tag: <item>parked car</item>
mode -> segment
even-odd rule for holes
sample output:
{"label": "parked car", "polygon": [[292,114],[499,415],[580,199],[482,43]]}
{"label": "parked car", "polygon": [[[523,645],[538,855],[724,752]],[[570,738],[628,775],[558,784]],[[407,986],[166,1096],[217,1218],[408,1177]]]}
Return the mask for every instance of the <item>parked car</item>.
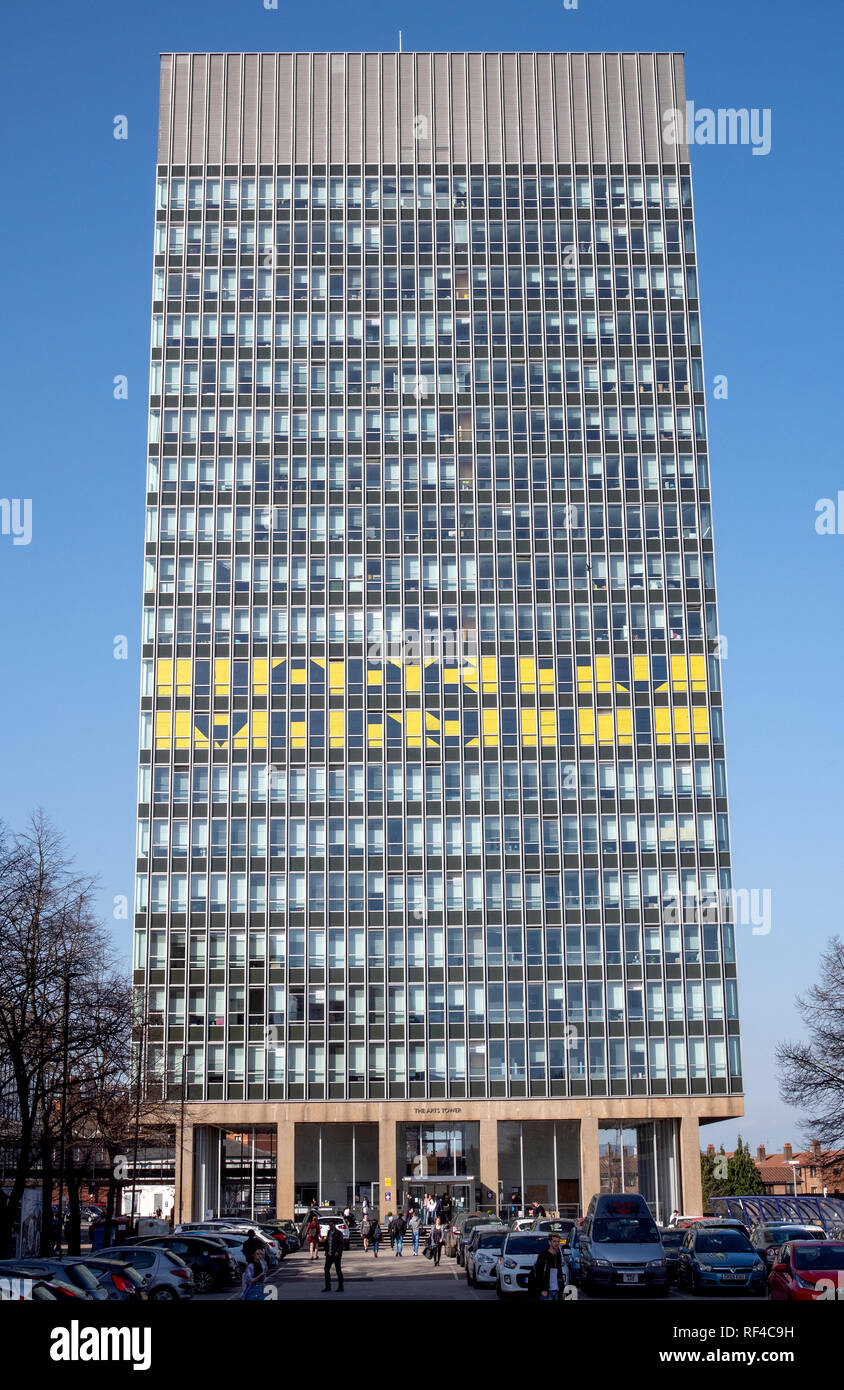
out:
{"label": "parked car", "polygon": [[[257,1225],[246,1226],[239,1223],[225,1224],[209,1224],[205,1227],[197,1223],[192,1225],[186,1234],[197,1236],[204,1235],[223,1242],[233,1255],[236,1248],[242,1253],[242,1248],[249,1237],[249,1232],[253,1231],[253,1237],[263,1249],[269,1269],[275,1269],[281,1258],[279,1243],[273,1238],[268,1238]],[[241,1261],[236,1258],[236,1262],[240,1267]],[[242,1263],[245,1268],[245,1256]]]}
{"label": "parked car", "polygon": [[496,1261],[496,1291],[499,1297],[528,1293],[530,1273],[541,1251],[549,1249],[547,1235],[532,1231],[508,1231],[506,1227],[501,1252]]}
{"label": "parked car", "polygon": [[300,1248],[301,1244],[298,1227],[293,1220],[285,1219],[276,1223],[278,1230],[284,1234],[287,1242],[287,1252],[291,1253]]}
{"label": "parked car", "polygon": [[676,1282],[679,1263],[679,1250],[685,1236],[685,1231],[675,1227],[660,1228],[659,1232],[664,1252],[669,1285]]}
{"label": "parked car", "polygon": [[152,1246],[178,1255],[191,1270],[197,1292],[206,1293],[217,1287],[227,1286],[233,1278],[232,1264],[229,1250],[219,1238],[198,1234],[174,1235],[145,1237],[126,1242],[129,1246]]}
{"label": "parked car", "polygon": [[663,1297],[668,1295],[668,1277],[665,1255],[660,1235],[646,1200],[639,1194],[598,1194],[592,1198],[580,1229],[580,1265],[582,1286],[588,1294],[599,1289],[648,1289]]}
{"label": "parked car", "polygon": [[524,1230],[531,1230],[534,1224],[535,1218],[531,1217],[512,1217],[508,1223],[508,1229],[517,1231]]}
{"label": "parked car", "polygon": [[784,1243],[768,1276],[768,1288],[771,1299],[778,1301],[816,1301],[827,1298],[842,1300],[844,1296],[844,1241],[813,1240],[792,1240]]}
{"label": "parked car", "polygon": [[572,1284],[579,1285],[581,1281],[580,1242],[580,1227],[577,1222],[571,1235],[566,1255],[569,1266],[569,1277]]}
{"label": "parked car", "polygon": [[332,1209],[319,1209],[318,1216],[320,1228],[320,1242],[324,1244],[332,1228],[338,1229],[343,1239],[344,1249],[348,1251],[350,1244],[350,1233],[348,1224],[343,1216]]}
{"label": "parked car", "polygon": [[764,1259],[769,1271],[776,1262],[780,1249],[786,1242],[801,1241],[823,1241],[827,1239],[826,1233],[820,1225],[783,1222],[757,1225],[753,1228],[750,1238],[752,1246]]}
{"label": "parked car", "polygon": [[[41,1278],[60,1281],[83,1293],[95,1301],[106,1301],[109,1296],[108,1291],[101,1286],[96,1276],[80,1258],[68,1261],[58,1257],[33,1257],[21,1258],[15,1261],[15,1270],[26,1277]],[[0,1264],[0,1273],[4,1266]]]}
{"label": "parked car", "polygon": [[495,1285],[497,1276],[497,1260],[502,1251],[507,1229],[502,1223],[486,1226],[477,1226],[470,1232],[465,1251],[465,1265],[467,1282],[474,1287]]}
{"label": "parked car", "polygon": [[99,1253],[80,1257],[64,1257],[63,1263],[67,1265],[77,1262],[83,1263],[91,1272],[105,1291],[109,1299],[115,1301],[146,1300],[148,1295],[143,1277],[130,1261],[108,1257],[103,1257]]}
{"label": "parked car", "polygon": [[554,1232],[560,1235],[560,1244],[563,1254],[567,1253],[573,1231],[576,1227],[576,1223],[573,1219],[540,1217],[535,1219],[529,1229],[547,1234]]}
{"label": "parked car", "polygon": [[747,1236],[740,1230],[699,1225],[691,1228],[686,1232],[679,1251],[677,1280],[678,1286],[694,1293],[709,1290],[726,1288],[759,1293],[765,1293],[767,1270],[764,1259],[752,1246]]}
{"label": "parked car", "polygon": [[179,1255],[172,1251],[157,1248],[153,1245],[136,1245],[108,1247],[97,1254],[102,1257],[128,1261],[144,1280],[148,1298],[152,1301],[173,1301],[193,1298],[197,1289],[191,1269]]}
{"label": "parked car", "polygon": [[93,1301],[91,1294],[64,1280],[49,1274],[33,1272],[31,1268],[20,1265],[14,1260],[0,1262],[0,1281],[8,1281],[0,1285],[0,1301],[63,1301],[68,1299]]}
{"label": "parked car", "polygon": [[714,1216],[716,1217],[700,1217],[689,1223],[688,1229],[702,1227],[717,1229],[729,1229],[738,1230],[750,1238],[750,1227],[739,1218]]}
{"label": "parked car", "polygon": [[500,1220],[489,1213],[479,1212],[461,1214],[454,1228],[455,1234],[455,1252],[458,1265],[465,1266],[465,1256],[466,1242],[472,1230],[479,1226],[492,1225],[499,1225],[506,1229]]}

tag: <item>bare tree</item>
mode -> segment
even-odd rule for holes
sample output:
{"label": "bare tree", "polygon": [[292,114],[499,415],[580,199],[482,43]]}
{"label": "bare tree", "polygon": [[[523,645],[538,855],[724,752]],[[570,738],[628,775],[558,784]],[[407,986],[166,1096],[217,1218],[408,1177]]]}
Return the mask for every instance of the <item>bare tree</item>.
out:
{"label": "bare tree", "polygon": [[[92,978],[108,969],[108,939],[94,912],[95,879],[75,872],[62,838],[42,812],[37,812],[23,832],[13,835],[0,825],[0,1046],[4,1054],[2,1104],[7,1138],[12,1140],[16,1157],[9,1199],[0,1207],[0,1251],[7,1251],[25,1186],[39,1153],[43,1172],[42,1250],[50,1239],[54,1149],[59,1127],[64,1077],[70,1075],[78,1028],[87,1021],[93,995]],[[73,1014],[64,1007],[69,992]]]}
{"label": "bare tree", "polygon": [[818,1139],[822,1148],[833,1149],[844,1141],[844,942],[833,936],[820,959],[820,980],[811,987],[805,996],[797,996],[795,1002],[808,1034],[806,1042],[781,1042],[776,1051],[782,1100],[803,1111],[803,1123],[811,1136]]}

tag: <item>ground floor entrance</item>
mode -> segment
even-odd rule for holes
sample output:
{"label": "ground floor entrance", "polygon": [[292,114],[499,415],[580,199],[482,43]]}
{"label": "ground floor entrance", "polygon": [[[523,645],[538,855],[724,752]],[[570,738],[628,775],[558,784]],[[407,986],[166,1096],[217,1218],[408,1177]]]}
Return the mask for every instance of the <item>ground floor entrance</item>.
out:
{"label": "ground floor entrance", "polygon": [[528,1211],[536,1201],[550,1214],[582,1215],[596,1192],[637,1192],[645,1196],[657,1220],[665,1223],[674,1209],[693,1215],[702,1212],[699,1125],[741,1115],[741,1099],[726,1097],[602,1099],[578,1101],[467,1101],[447,1106],[391,1102],[331,1103],[313,1102],[186,1104],[176,1144],[175,1207],[183,1220],[225,1215],[294,1217],[313,1202],[342,1211],[348,1205],[359,1214],[365,1199],[383,1222],[411,1195],[420,1203],[426,1192],[450,1196],[454,1210],[483,1210],[509,1216]]}

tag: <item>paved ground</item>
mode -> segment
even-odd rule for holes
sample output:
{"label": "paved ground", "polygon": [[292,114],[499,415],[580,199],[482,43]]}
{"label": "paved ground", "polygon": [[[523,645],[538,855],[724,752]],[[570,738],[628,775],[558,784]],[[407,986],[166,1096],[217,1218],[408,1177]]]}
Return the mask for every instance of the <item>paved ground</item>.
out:
{"label": "paved ground", "polygon": [[[498,1301],[494,1288],[473,1289],[468,1284],[464,1271],[454,1260],[443,1255],[438,1269],[420,1253],[416,1257],[408,1250],[398,1259],[386,1244],[377,1258],[359,1249],[352,1249],[343,1256],[344,1295],[336,1294],[336,1277],[332,1269],[332,1293],[324,1293],[323,1258],[313,1262],[305,1250],[287,1257],[269,1282],[277,1286],[279,1300],[353,1300],[402,1301],[421,1300]],[[202,1301],[239,1299],[240,1289],[232,1286],[229,1290],[205,1296]],[[670,1301],[688,1301],[692,1296],[671,1288]],[[741,1302],[748,1301],[748,1295],[741,1295]]]}

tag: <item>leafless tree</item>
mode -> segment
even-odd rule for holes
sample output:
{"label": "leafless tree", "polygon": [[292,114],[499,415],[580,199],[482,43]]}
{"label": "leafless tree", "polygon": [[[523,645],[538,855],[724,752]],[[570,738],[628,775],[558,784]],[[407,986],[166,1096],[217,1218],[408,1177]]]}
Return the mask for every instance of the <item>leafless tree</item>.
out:
{"label": "leafless tree", "polygon": [[776,1051],[782,1100],[803,1111],[803,1123],[812,1137],[818,1139],[822,1149],[840,1148],[844,1139],[844,942],[833,936],[820,959],[820,980],[795,1001],[808,1035],[805,1041],[780,1043]]}

